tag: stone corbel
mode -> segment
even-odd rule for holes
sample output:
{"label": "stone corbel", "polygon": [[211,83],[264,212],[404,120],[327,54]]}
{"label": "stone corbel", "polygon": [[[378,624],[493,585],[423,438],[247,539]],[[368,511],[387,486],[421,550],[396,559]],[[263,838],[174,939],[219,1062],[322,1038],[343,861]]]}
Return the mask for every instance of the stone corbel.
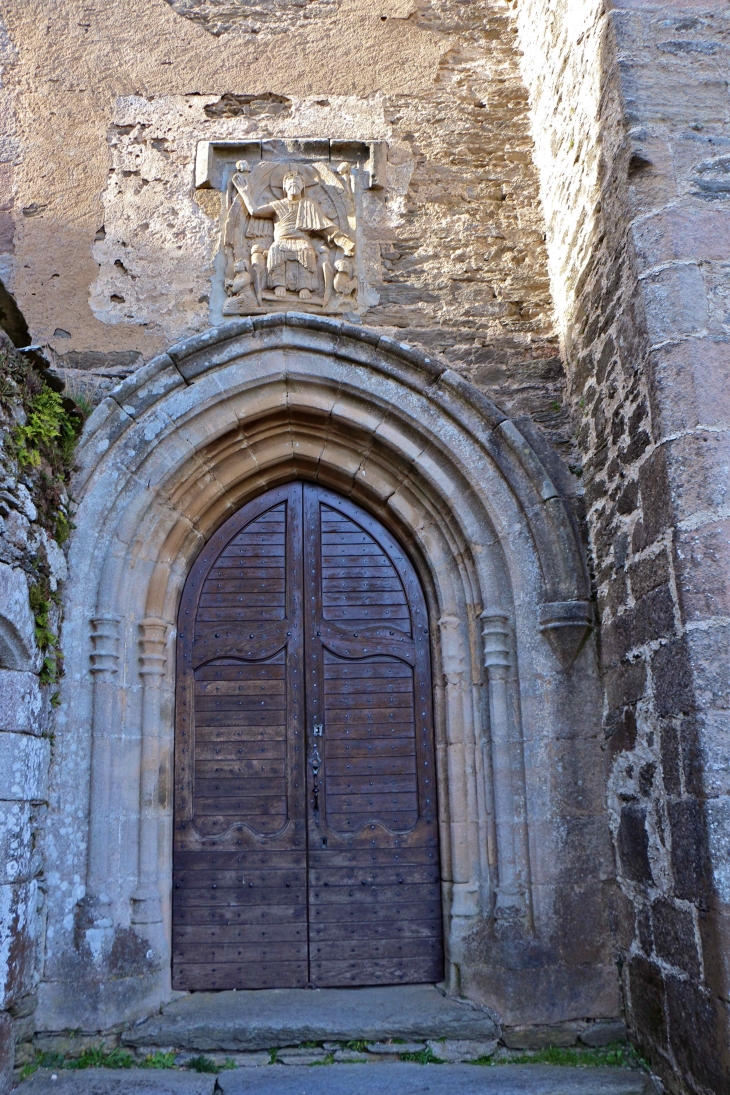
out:
{"label": "stone corbel", "polygon": [[498,877],[494,912],[497,930],[506,922],[524,918],[526,914],[525,894],[519,885],[516,849],[516,835],[517,815],[514,786],[510,703],[508,693],[508,680],[512,667],[512,633],[508,615],[496,609],[487,609],[480,617],[483,623],[484,663],[487,670],[491,740]]}
{"label": "stone corbel", "polygon": [[108,834],[111,789],[112,751],[111,728],[114,724],[119,654],[119,628],[121,617],[106,612],[91,619],[91,640],[90,671],[93,677],[91,768],[89,807],[89,842],[85,912],[82,922],[89,945],[95,958],[100,958],[113,933],[112,921],[109,915],[110,897],[107,892],[109,879]]}
{"label": "stone corbel", "polygon": [[593,625],[593,611],[591,603],[586,601],[548,602],[540,606],[540,629],[547,639],[564,670],[569,671],[591,632]]}
{"label": "stone corbel", "polygon": [[158,835],[159,829],[158,806],[158,791],[160,752],[161,684],[167,669],[166,646],[170,624],[160,618],[148,617],[139,623],[139,672],[142,679],[142,702],[139,842],[138,857],[138,882],[132,897],[132,913],[131,920],[136,932],[148,941],[154,954],[147,954],[150,961],[160,965],[165,961],[167,948],[164,931],[162,907],[158,884]]}

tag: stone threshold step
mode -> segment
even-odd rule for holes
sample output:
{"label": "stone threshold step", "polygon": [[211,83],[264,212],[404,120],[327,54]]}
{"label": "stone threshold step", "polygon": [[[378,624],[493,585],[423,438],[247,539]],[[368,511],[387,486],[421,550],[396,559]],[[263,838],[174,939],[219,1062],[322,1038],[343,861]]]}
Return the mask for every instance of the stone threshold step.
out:
{"label": "stone threshold step", "polygon": [[[215,1095],[374,1095],[372,1068],[360,1065],[306,1066],[286,1067],[273,1065],[265,1068],[232,1070],[211,1076],[171,1071],[121,1070],[92,1069],[81,1071],[60,1071],[40,1070],[14,1090],[17,1095]],[[607,1068],[572,1068],[538,1065],[485,1066],[395,1064],[378,1070],[376,1095],[655,1095],[656,1090],[649,1076],[639,1071]]]}
{"label": "stone threshold step", "polygon": [[499,1037],[499,1027],[488,1011],[443,996],[434,985],[397,986],[344,989],[284,989],[190,994],[167,1005],[161,1014],[142,1021],[121,1035],[123,1045],[139,1050],[171,1049],[201,1053],[223,1053],[301,1045],[307,1042],[387,1041],[395,1038],[410,1042],[441,1038],[484,1041]]}

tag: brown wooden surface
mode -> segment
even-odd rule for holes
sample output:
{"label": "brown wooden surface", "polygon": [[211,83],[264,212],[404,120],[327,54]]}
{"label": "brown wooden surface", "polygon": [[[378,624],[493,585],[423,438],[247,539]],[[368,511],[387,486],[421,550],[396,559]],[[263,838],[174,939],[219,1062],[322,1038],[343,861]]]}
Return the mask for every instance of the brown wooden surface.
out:
{"label": "brown wooden surface", "polygon": [[211,540],[194,565],[184,591],[179,618],[173,926],[173,986],[192,989],[359,985],[436,981],[443,976],[442,934],[428,632],[425,602],[414,569],[398,544],[378,521],[344,498],[312,485],[294,483],[267,493],[232,517]]}

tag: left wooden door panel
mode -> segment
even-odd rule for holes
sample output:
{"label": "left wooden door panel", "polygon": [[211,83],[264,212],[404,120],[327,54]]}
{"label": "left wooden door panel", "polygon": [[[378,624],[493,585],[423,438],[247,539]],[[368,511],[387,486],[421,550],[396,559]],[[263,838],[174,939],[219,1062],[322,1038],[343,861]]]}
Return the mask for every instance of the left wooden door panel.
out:
{"label": "left wooden door panel", "polygon": [[305,986],[308,981],[306,835],[302,607],[302,493],[298,483],[270,492],[242,509],[221,527],[199,556],[187,581],[179,612],[176,745],[175,826],[173,877],[173,987],[190,990]]}

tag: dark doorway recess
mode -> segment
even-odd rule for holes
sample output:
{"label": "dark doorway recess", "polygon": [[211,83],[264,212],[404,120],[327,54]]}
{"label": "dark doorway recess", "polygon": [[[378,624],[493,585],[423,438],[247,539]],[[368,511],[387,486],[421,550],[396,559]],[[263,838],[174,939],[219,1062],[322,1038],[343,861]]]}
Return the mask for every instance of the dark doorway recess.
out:
{"label": "dark doorway recess", "polygon": [[213,535],[189,573],[179,612],[173,896],[173,987],[184,990],[393,984],[438,981],[443,977],[442,930],[428,622],[424,597],[416,573],[399,544],[375,518],[342,496],[298,481],[272,490],[241,509]]}

